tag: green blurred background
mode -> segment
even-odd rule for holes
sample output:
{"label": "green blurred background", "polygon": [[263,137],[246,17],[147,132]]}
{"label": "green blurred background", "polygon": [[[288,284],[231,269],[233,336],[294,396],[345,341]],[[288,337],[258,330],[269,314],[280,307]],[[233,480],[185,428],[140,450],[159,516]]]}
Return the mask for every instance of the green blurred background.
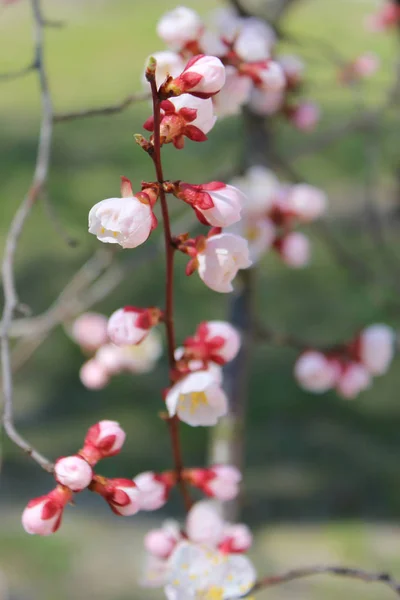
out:
{"label": "green blurred background", "polygon": [[[317,397],[299,390],[292,377],[294,350],[259,345],[256,350],[251,373],[243,519],[257,532],[253,555],[260,574],[314,562],[341,563],[394,571],[400,578],[400,488],[399,484],[400,420],[398,361],[394,363],[388,376],[375,380],[372,389],[353,402],[344,401],[332,393]],[[369,185],[365,133],[354,133],[323,151],[303,156],[296,151],[326,128],[359,110],[359,105],[374,106],[382,102],[391,79],[397,50],[394,35],[370,35],[363,30],[363,17],[377,6],[371,0],[306,0],[295,3],[282,28],[297,42],[281,43],[278,50],[300,54],[307,62],[305,95],[321,103],[322,119],[315,133],[304,135],[279,122],[275,129],[280,155],[286,160],[295,149],[298,157],[289,164],[301,177],[327,190],[330,200],[329,226],[348,252],[366,262],[369,274],[359,277],[339,263],[318,228],[310,228],[314,252],[312,265],[304,271],[288,270],[270,255],[260,265],[257,305],[260,316],[272,328],[328,344],[350,337],[361,325],[383,321],[399,326],[398,286],[400,267],[394,175],[398,159],[399,120],[394,111],[386,115],[375,141],[379,147],[378,172],[374,196],[380,210],[392,215],[385,222],[385,244],[375,242],[365,215],[365,186]],[[162,597],[162,591],[139,590],[136,583],[142,560],[142,536],[149,527],[158,525],[166,514],[180,514],[179,497],[159,513],[122,520],[110,514],[101,499],[85,493],[78,497],[77,507],[67,509],[62,529],[50,539],[29,537],[21,530],[20,514],[28,500],[51,489],[51,479],[4,439],[0,503],[0,570],[17,600],[60,600],[73,599],[125,600],[147,596]],[[99,247],[99,242],[87,233],[87,212],[95,202],[117,194],[121,174],[136,182],[152,178],[151,164],[132,140],[150,111],[144,102],[118,115],[56,125],[48,197],[63,227],[78,243],[74,249],[66,245],[43,203],[37,205],[26,226],[17,257],[17,281],[21,299],[37,315],[47,308],[85,260]],[[102,465],[104,475],[131,477],[141,470],[169,468],[169,441],[163,422],[154,415],[162,407],[159,391],[168,380],[164,358],[153,374],[117,377],[104,391],[90,392],[82,387],[77,374],[84,357],[59,326],[16,375],[15,405],[20,430],[45,454],[53,458],[75,452],[89,426],[101,418],[118,419],[129,434],[122,455]],[[64,21],[65,26],[46,30],[46,53],[52,94],[57,112],[114,103],[142,87],[140,81],[145,56],[164,47],[155,34],[155,22],[164,11],[177,5],[171,0],[50,0],[43,4],[48,17]],[[2,209],[1,230],[2,242],[15,209],[28,186],[33,169],[39,120],[39,101],[35,75],[0,84],[0,182]],[[242,123],[234,117],[216,125],[207,144],[187,144],[186,151],[165,150],[166,176],[196,182],[211,179],[239,163],[242,151]],[[178,260],[176,307],[179,340],[192,331],[199,320],[225,317],[230,299],[210,291],[197,279],[183,276],[184,260]],[[29,64],[32,50],[29,3],[25,1],[0,9],[0,74]],[[108,314],[123,304],[161,304],[162,298],[163,263],[159,260],[145,266],[128,269],[124,283],[94,309]],[[313,580],[268,591],[269,599],[349,599],[390,598],[390,593],[376,587],[342,581]],[[368,49],[379,53],[382,68],[358,93],[337,86],[335,66],[318,40],[327,40],[342,56],[351,59]],[[182,427],[185,458],[188,465],[205,463],[208,431]],[[217,0],[186,1],[203,15],[218,5]],[[116,264],[126,261],[127,252],[117,253]]]}

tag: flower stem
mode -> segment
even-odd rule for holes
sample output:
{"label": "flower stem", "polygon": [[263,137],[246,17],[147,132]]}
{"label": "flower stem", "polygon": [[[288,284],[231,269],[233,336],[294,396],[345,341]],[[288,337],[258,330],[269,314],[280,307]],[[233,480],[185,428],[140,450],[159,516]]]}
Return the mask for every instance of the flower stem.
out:
{"label": "flower stem", "polygon": [[[151,155],[156,170],[157,181],[160,185],[160,198],[162,214],[165,245],[166,267],[166,286],[165,290],[166,300],[164,321],[166,326],[169,367],[171,373],[175,366],[175,359],[174,354],[176,346],[175,339],[174,314],[173,306],[174,300],[174,258],[175,248],[172,237],[168,207],[166,196],[163,186],[164,180],[161,157],[160,122],[161,122],[160,101],[154,75],[150,79],[153,106],[154,128],[153,146],[154,150]],[[175,415],[168,420],[176,478],[183,498],[186,510],[190,510],[192,503],[187,484],[181,476],[184,468],[179,431],[179,418]],[[174,383],[170,375],[170,384]]]}

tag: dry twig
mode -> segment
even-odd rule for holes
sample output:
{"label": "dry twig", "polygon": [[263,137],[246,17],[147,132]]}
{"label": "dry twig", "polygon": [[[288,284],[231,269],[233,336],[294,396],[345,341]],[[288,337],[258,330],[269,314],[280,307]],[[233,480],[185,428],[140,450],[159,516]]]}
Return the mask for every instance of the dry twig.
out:
{"label": "dry twig", "polygon": [[267,588],[307,577],[318,575],[329,575],[354,579],[368,583],[380,583],[390,589],[400,597],[400,584],[392,578],[390,574],[382,572],[369,572],[361,569],[338,566],[314,566],[302,568],[293,569],[279,575],[270,576],[260,579],[255,585],[251,591],[251,593],[257,592]]}
{"label": "dry twig", "polygon": [[33,24],[35,51],[35,68],[37,72],[41,94],[42,116],[35,169],[31,185],[26,195],[14,216],[7,236],[2,266],[2,278],[4,298],[4,306],[1,323],[1,349],[2,381],[4,404],[2,418],[4,429],[10,439],[25,452],[31,456],[42,468],[51,471],[53,467],[52,463],[32,447],[17,431],[14,424],[13,405],[13,383],[10,354],[9,332],[14,314],[19,303],[16,289],[14,267],[14,261],[18,242],[26,220],[32,208],[46,184],[49,166],[52,136],[53,112],[52,104],[44,62],[44,26],[41,11],[40,0],[31,0],[33,15]]}

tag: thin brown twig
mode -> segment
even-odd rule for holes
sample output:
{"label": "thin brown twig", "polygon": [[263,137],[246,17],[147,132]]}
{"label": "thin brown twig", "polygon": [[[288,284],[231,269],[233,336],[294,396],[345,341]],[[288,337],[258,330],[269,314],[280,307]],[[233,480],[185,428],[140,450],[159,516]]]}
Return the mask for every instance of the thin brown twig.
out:
{"label": "thin brown twig", "polygon": [[139,102],[150,99],[150,96],[148,92],[140,92],[129,95],[121,101],[117,103],[96,108],[83,109],[78,111],[74,111],[63,113],[54,114],[54,123],[58,123],[68,121],[91,117],[105,116],[122,112],[133,104]]}
{"label": "thin brown twig", "polygon": [[3,73],[0,73],[0,82],[12,81],[20,78],[32,72],[36,69],[36,66],[35,62],[33,62],[27,66],[17,70]]}
{"label": "thin brown twig", "polygon": [[13,403],[13,383],[10,353],[9,333],[14,313],[19,303],[16,289],[14,267],[14,261],[18,243],[26,220],[33,206],[44,188],[47,178],[49,166],[52,136],[53,112],[52,104],[44,62],[44,41],[43,20],[41,12],[40,0],[31,0],[32,9],[35,51],[35,68],[37,72],[41,94],[42,116],[35,169],[30,189],[18,209],[13,219],[7,236],[2,266],[2,278],[4,298],[4,306],[1,323],[1,348],[2,382],[4,402],[2,421],[5,431],[10,439],[47,471],[52,471],[53,467],[52,463],[31,446],[17,431],[14,424]]}
{"label": "thin brown twig", "polygon": [[259,580],[252,589],[250,593],[257,592],[267,588],[307,577],[318,575],[329,575],[354,579],[368,583],[380,583],[390,589],[400,597],[400,585],[390,574],[383,572],[370,572],[362,569],[337,566],[313,566],[303,568],[293,569],[279,575],[268,576]]}

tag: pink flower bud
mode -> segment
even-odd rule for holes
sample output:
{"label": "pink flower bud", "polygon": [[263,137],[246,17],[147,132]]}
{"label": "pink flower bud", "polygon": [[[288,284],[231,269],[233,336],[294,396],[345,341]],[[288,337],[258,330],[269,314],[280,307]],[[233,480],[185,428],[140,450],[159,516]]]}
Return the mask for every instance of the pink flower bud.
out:
{"label": "pink flower bud", "polygon": [[229,524],[231,523],[225,525],[224,532],[224,537],[219,546],[220,551],[227,554],[236,553],[246,553],[251,546],[254,539],[249,528],[244,524]]}
{"label": "pink flower bud", "polygon": [[304,222],[311,222],[321,217],[326,212],[327,204],[327,199],[326,195],[322,190],[307,184],[296,184],[291,187],[286,200],[289,210],[293,211],[300,220]]}
{"label": "pink flower bud", "polygon": [[148,333],[152,327],[159,322],[161,315],[161,310],[154,308],[143,309],[130,306],[126,306],[123,308],[119,309],[112,314],[108,322],[108,334],[111,341],[117,345],[135,345],[140,343]]}
{"label": "pink flower bud", "polygon": [[160,559],[167,559],[175,548],[177,543],[177,541],[170,533],[166,527],[149,531],[144,538],[144,545],[147,552]]}
{"label": "pink flower bud", "polygon": [[296,362],[294,372],[295,377],[300,386],[306,390],[315,393],[322,393],[332,388],[337,382],[340,372],[340,368],[337,361],[330,359],[320,352],[311,350],[302,353]]}
{"label": "pink flower bud", "polygon": [[241,217],[241,211],[246,202],[246,198],[242,192],[233,186],[225,184],[221,182],[216,181],[206,184],[194,185],[186,183],[180,183],[177,195],[181,199],[193,206],[201,221],[216,227],[227,227],[239,221]]}
{"label": "pink flower bud", "polygon": [[309,131],[313,130],[317,123],[320,117],[320,111],[319,107],[315,104],[311,102],[303,102],[293,109],[290,115],[290,119],[294,126],[303,131]]}
{"label": "pink flower bud", "polygon": [[91,485],[91,490],[104,497],[113,512],[118,515],[123,516],[130,516],[137,513],[140,509],[139,498],[139,492],[135,484],[132,480],[120,478],[114,479],[108,479],[100,477],[96,477],[94,481]]}
{"label": "pink flower bud", "polygon": [[90,465],[94,465],[100,460],[105,458],[114,456],[119,453],[124,443],[126,436],[125,432],[121,428],[118,422],[106,420],[103,420],[94,425],[89,429],[85,438],[83,449],[79,453]]}
{"label": "pink flower bud", "polygon": [[152,205],[153,199],[149,193],[144,191],[130,197],[116,198],[109,198],[100,202],[93,206],[89,213],[89,233],[96,235],[99,240],[106,243],[118,244],[125,248],[134,248],[144,243],[148,238],[151,232],[156,227],[157,222],[152,209]]}
{"label": "pink flower bud", "polygon": [[371,375],[382,375],[387,372],[394,355],[394,345],[395,337],[393,329],[384,324],[376,324],[368,327],[362,331],[359,337],[359,355],[361,361]]}
{"label": "pink flower bud", "polygon": [[352,67],[354,72],[356,76],[363,78],[372,76],[378,69],[380,63],[379,59],[377,55],[373,53],[365,53],[357,58],[353,63]]}
{"label": "pink flower bud", "polygon": [[293,268],[302,268],[308,265],[310,261],[310,245],[307,236],[299,232],[291,232],[282,239],[279,243],[278,249],[282,259],[287,265]]}
{"label": "pink flower bud", "polygon": [[26,532],[30,534],[35,534],[45,536],[49,535],[57,531],[61,524],[62,516],[64,507],[72,499],[72,493],[70,489],[58,486],[55,489],[46,495],[34,499],[29,502],[22,515],[22,524]]}
{"label": "pink flower bud", "polygon": [[82,365],[79,375],[81,381],[83,385],[89,389],[96,390],[102,389],[108,384],[109,380],[109,374],[102,364],[95,359],[91,359]]}
{"label": "pink flower bud", "polygon": [[93,471],[90,465],[83,458],[77,455],[59,458],[56,462],[54,472],[55,478],[58,483],[69,488],[72,492],[79,492],[88,487],[93,477]]}
{"label": "pink flower bud", "polygon": [[209,547],[215,547],[223,540],[224,532],[224,522],[219,514],[218,510],[214,503],[209,501],[200,501],[195,504],[188,513],[186,521],[186,532],[190,541],[199,544],[204,544]]}
{"label": "pink flower bud", "polygon": [[143,472],[135,477],[134,481],[140,493],[139,498],[140,508],[141,510],[150,511],[156,510],[162,507],[167,502],[168,496],[172,483],[168,483],[163,477],[164,476],[156,474],[153,472]]}
{"label": "pink flower bud", "polygon": [[382,8],[376,13],[372,15],[368,15],[366,22],[366,27],[369,31],[376,32],[381,32],[386,30],[396,25],[400,20],[400,7],[396,1],[392,1],[388,0],[390,1],[385,2]]}
{"label": "pink flower bud", "polygon": [[206,240],[204,249],[197,254],[197,266],[199,275],[203,282],[212,290],[222,293],[227,293],[233,291],[232,281],[236,277],[238,270],[250,267],[252,263],[249,258],[249,250],[247,241],[239,236],[232,234],[223,233],[210,237]]}
{"label": "pink flower bud", "polygon": [[104,370],[110,375],[114,375],[118,373],[123,370],[125,366],[124,361],[123,353],[121,348],[112,344],[105,344],[98,349],[95,355],[95,360],[97,364],[101,365]]}
{"label": "pink flower bud", "polygon": [[230,323],[222,321],[209,321],[201,323],[198,327],[194,336],[186,340],[184,344],[187,351],[194,357],[206,361],[212,361],[220,365],[222,365],[234,359],[240,349],[241,341],[240,334]]}
{"label": "pink flower bud", "polygon": [[162,40],[170,47],[176,50],[181,50],[188,42],[195,41],[200,36],[203,29],[203,24],[199,16],[195,11],[183,6],[180,6],[165,14],[160,20],[157,25],[157,33]]}
{"label": "pink flower bud", "polygon": [[353,399],[360,393],[370,387],[371,383],[371,377],[368,371],[363,365],[356,363],[349,363],[344,368],[340,376],[336,386],[336,389],[339,395],[346,399]]}
{"label": "pink flower bud", "polygon": [[239,484],[242,478],[240,471],[236,467],[229,465],[217,465],[212,467],[203,469],[194,469],[188,470],[188,479],[192,485],[200,488],[204,493],[221,501],[228,501],[233,499],[239,494]]}
{"label": "pink flower bud", "polygon": [[214,56],[201,55],[197,55],[190,60],[183,71],[178,77],[167,83],[164,89],[166,93],[173,92],[174,96],[187,93],[202,99],[209,98],[219,92],[225,83],[225,68],[220,59]]}
{"label": "pink flower bud", "polygon": [[83,314],[74,321],[72,328],[72,336],[76,343],[86,350],[89,351],[95,351],[103,344],[107,342],[107,318],[101,314],[88,312]]}
{"label": "pink flower bud", "polygon": [[[162,143],[173,143],[178,150],[184,148],[184,137],[187,137],[193,141],[202,142],[207,140],[206,134],[211,130],[216,121],[213,109],[213,104],[211,99],[203,100],[187,94],[183,94],[180,96],[171,98],[161,103],[161,122],[160,131]],[[154,121],[152,116],[142,126],[149,131],[154,131]]]}

